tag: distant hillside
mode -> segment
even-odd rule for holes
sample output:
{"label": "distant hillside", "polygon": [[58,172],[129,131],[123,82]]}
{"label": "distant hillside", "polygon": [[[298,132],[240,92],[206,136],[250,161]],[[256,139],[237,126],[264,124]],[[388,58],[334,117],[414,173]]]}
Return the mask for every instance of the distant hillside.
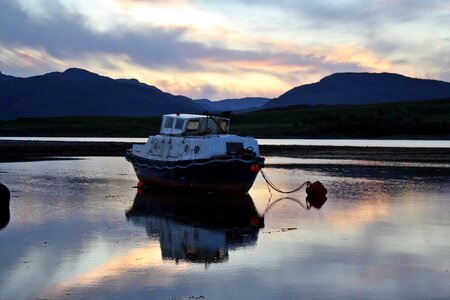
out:
{"label": "distant hillside", "polygon": [[428,99],[436,99],[450,97],[450,83],[436,80],[428,80],[412,78],[396,74],[386,73],[338,73],[325,77],[316,83],[304,85],[294,88],[277,98],[269,101],[262,108],[264,109],[278,107],[285,107],[295,105],[322,105],[345,104],[359,104],[380,103],[421,100]]}
{"label": "distant hillside", "polygon": [[64,72],[55,72],[27,78],[11,78],[4,75],[0,76],[4,80],[0,80],[0,119],[12,119],[20,117],[48,117],[71,116],[156,116],[166,113],[182,112],[187,113],[199,113],[205,110],[191,99],[183,96],[176,96],[163,92],[155,87],[144,84],[134,79],[129,80],[123,79],[115,80],[80,69],[69,69]]}
{"label": "distant hillside", "polygon": [[[232,114],[231,119],[231,132],[236,134],[253,136],[260,138],[393,138],[450,139],[450,98],[438,100],[358,105],[306,106],[297,106],[286,108],[278,108],[242,114]],[[161,117],[65,117],[63,118],[49,118],[19,119],[12,121],[0,121],[0,136],[72,136],[77,137],[86,136],[145,137],[159,132]]]}
{"label": "distant hillside", "polygon": [[232,131],[244,135],[249,135],[258,137],[275,138],[385,138],[395,137],[450,139],[450,98],[424,101],[416,101],[355,105],[326,105],[312,106],[304,105],[269,109],[244,114],[234,115],[231,124]]}
{"label": "distant hillside", "polygon": [[262,106],[270,100],[269,98],[253,97],[245,97],[247,98],[233,99],[228,99],[216,101],[212,101],[207,99],[199,99],[195,101],[207,110],[211,112],[236,111],[256,109]]}

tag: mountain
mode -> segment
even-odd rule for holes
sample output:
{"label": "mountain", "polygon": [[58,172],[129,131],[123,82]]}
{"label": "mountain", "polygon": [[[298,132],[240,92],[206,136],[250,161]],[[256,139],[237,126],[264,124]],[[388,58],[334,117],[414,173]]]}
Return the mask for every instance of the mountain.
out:
{"label": "mountain", "polygon": [[4,81],[13,80],[11,79],[16,79],[16,77],[8,75],[3,74],[0,70],[0,82]]}
{"label": "mountain", "polygon": [[179,112],[188,113],[200,113],[205,110],[191,99],[183,96],[175,96],[164,92],[152,86],[144,84],[134,79],[120,79],[116,80],[81,69],[72,68],[62,72],[54,72],[38,76],[23,78],[8,78],[0,81],[0,119],[12,119],[20,117],[46,117],[69,116],[157,116],[162,114]]}
{"label": "mountain", "polygon": [[194,101],[199,104],[205,109],[211,112],[234,111],[249,110],[256,109],[262,106],[269,101],[269,98],[253,97],[245,97],[247,98],[233,99],[228,99],[216,101],[212,101],[207,99],[198,99]]}
{"label": "mountain", "polygon": [[292,89],[275,99],[271,100],[264,105],[262,109],[291,106],[296,105],[321,105],[344,104],[362,104],[407,101],[430,99],[436,99],[450,97],[450,83],[441,81],[411,78],[397,74],[387,73],[336,73],[322,79],[316,83],[299,86]]}

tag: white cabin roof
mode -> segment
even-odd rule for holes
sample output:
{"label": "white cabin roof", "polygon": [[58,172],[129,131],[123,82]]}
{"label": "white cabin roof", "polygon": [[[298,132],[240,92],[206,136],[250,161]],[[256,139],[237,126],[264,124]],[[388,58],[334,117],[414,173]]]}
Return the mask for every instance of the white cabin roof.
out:
{"label": "white cabin roof", "polygon": [[204,118],[209,117],[205,115],[189,114],[166,114],[162,116],[164,117],[168,116],[169,117],[183,118],[185,119],[196,118]]}

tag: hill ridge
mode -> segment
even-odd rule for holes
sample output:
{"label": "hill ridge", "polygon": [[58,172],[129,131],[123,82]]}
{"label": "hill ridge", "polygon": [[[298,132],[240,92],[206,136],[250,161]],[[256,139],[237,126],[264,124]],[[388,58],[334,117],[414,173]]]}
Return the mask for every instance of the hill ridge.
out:
{"label": "hill ridge", "polygon": [[156,116],[166,113],[184,112],[189,113],[199,113],[203,111],[202,107],[186,96],[176,96],[140,82],[114,79],[78,68],[70,68],[62,72],[52,72],[41,75],[24,78],[17,80],[0,80],[0,119],[13,119],[23,117],[48,117],[71,116]]}
{"label": "hill ridge", "polygon": [[395,73],[343,72],[329,75],[314,83],[297,86],[265,104],[261,109],[276,107],[284,107],[294,105],[323,105],[346,104],[363,104],[402,101],[409,101],[450,97],[450,83],[443,81],[428,79],[422,79],[409,77]]}

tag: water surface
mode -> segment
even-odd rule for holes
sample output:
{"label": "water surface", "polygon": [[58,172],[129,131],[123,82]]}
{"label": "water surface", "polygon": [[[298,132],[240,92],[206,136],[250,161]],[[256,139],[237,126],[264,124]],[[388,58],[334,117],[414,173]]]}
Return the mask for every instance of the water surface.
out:
{"label": "water surface", "polygon": [[450,221],[450,168],[446,165],[397,165],[381,162],[376,163],[352,162],[341,163],[319,160],[268,158],[265,173],[282,189],[292,189],[307,180],[319,180],[328,188],[328,199],[319,209],[307,206],[304,190],[280,200],[284,195],[273,192],[270,202],[266,184],[259,175],[248,197],[204,196],[158,192],[138,193],[134,187],[136,179],[131,166],[122,158],[92,157],[78,160],[11,163],[0,163],[0,181],[11,189],[11,219],[7,227],[0,231],[0,299],[81,299],[187,299],[194,296],[209,299],[400,299],[444,299],[450,297],[450,242],[448,236]]}

